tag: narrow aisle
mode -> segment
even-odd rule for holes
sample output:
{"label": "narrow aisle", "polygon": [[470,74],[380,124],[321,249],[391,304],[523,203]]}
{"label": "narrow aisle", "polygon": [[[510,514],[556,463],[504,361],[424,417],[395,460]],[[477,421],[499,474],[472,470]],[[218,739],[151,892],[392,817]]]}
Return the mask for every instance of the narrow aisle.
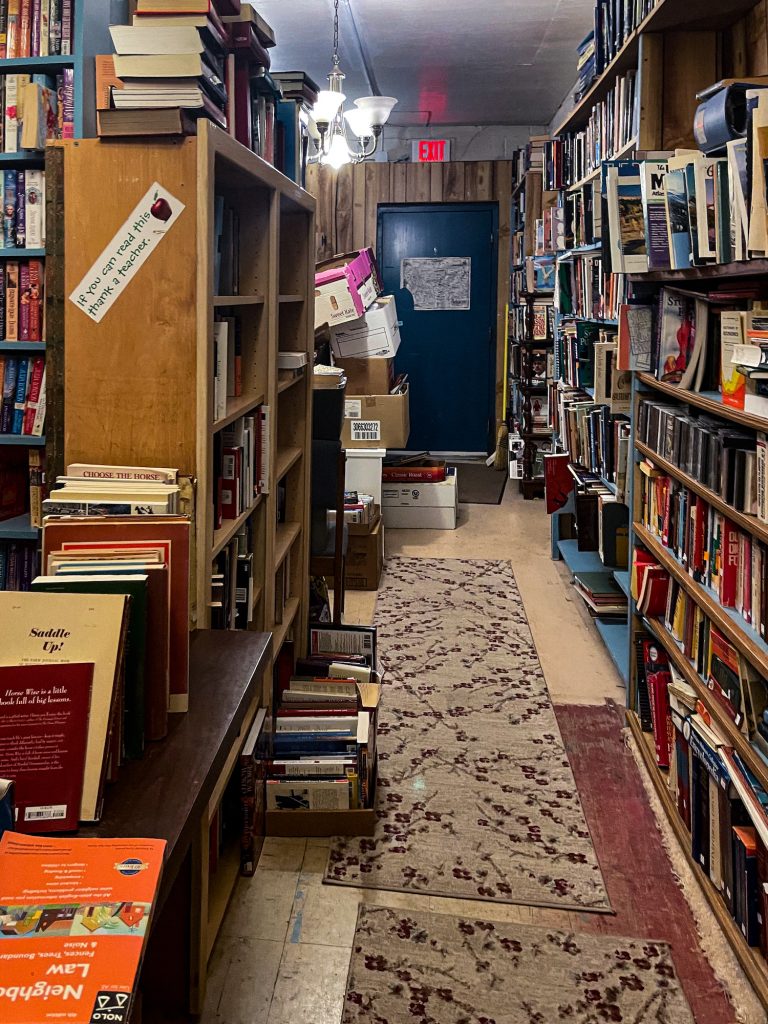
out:
{"label": "narrow aisle", "polygon": [[[523,501],[508,488],[502,505],[461,506],[460,527],[455,532],[391,531],[387,534],[387,556],[510,560],[514,571],[615,915],[584,913],[418,894],[322,885],[329,841],[267,839],[255,879],[240,881],[213,957],[203,1024],[339,1024],[359,904],[472,916],[483,920],[546,927],[586,934],[664,940],[671,944],[675,968],[698,1024],[735,1024],[737,1016],[700,949],[693,915],[677,884],[635,762],[624,741],[622,710],[625,696],[613,666],[579,600],[570,594],[568,579],[560,566],[550,560],[545,517],[540,503]],[[371,622],[376,594],[347,593],[347,621]],[[764,1020],[742,993],[739,1000],[749,1024]]]}

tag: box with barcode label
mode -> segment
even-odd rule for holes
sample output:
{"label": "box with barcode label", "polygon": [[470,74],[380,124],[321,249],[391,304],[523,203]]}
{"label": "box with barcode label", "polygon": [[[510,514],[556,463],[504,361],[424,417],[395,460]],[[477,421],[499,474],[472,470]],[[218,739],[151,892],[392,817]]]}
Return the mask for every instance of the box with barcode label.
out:
{"label": "box with barcode label", "polygon": [[402,449],[406,447],[410,431],[409,398],[407,386],[402,395],[362,396],[348,395],[345,399],[345,416],[342,434],[342,443],[345,448],[369,448]]}

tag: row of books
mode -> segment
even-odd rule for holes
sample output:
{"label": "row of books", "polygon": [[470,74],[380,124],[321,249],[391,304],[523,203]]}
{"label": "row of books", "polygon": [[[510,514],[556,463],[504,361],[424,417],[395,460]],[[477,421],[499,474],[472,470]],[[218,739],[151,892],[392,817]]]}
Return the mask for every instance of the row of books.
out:
{"label": "row of books", "polygon": [[8,153],[43,151],[48,140],[74,138],[74,69],[63,69],[55,78],[44,74],[8,74],[0,76],[0,107],[4,114],[0,121],[0,151]]}
{"label": "row of books", "polygon": [[[628,509],[619,493],[614,493],[603,477],[572,461],[568,453],[558,452],[544,455],[545,490],[548,514],[561,511],[572,497],[575,530],[578,550],[598,552],[602,564],[611,569],[626,569],[629,553]],[[626,603],[617,595],[612,584],[608,589],[604,585],[601,593],[612,595],[612,601],[593,601],[597,604],[620,606],[617,611],[609,611],[603,606],[603,614],[626,613]],[[581,588],[596,594],[594,587]],[[590,605],[594,612],[598,609]]]}
{"label": "row of books", "polygon": [[215,528],[219,529],[224,521],[236,519],[251,506],[258,495],[269,492],[270,459],[269,454],[269,406],[262,405],[255,408],[252,414],[241,417],[224,430],[217,431],[214,437],[214,488]]}
{"label": "row of books", "polygon": [[653,9],[660,0],[597,0],[595,8],[594,34],[595,44],[595,74],[600,76],[622,48],[629,37]]}
{"label": "row of books", "polygon": [[7,355],[0,355],[0,393],[2,397],[2,405],[0,409],[0,434],[10,434],[24,436],[43,436],[46,408],[45,363],[44,357],[15,357]]}
{"label": "row of books", "polygon": [[0,591],[16,592],[29,590],[33,579],[39,574],[39,560],[36,542],[28,541],[0,540]]}
{"label": "row of books", "polygon": [[739,528],[724,515],[699,496],[657,470],[648,461],[641,464],[640,520],[647,530],[669,549],[693,580],[711,592],[723,608],[732,609],[763,639],[768,635],[768,563],[765,544]]}
{"label": "row of books", "polygon": [[[338,811],[373,807],[375,785],[376,735],[381,688],[375,668],[375,630],[371,627],[342,627],[337,629],[315,627],[312,631],[310,658],[298,661],[294,672],[292,664],[282,666],[277,674],[276,708],[270,758],[266,765],[266,811]],[[366,655],[359,645],[365,640],[374,643]],[[362,653],[350,654],[336,648],[350,648],[350,643]],[[324,637],[326,642],[324,652],[317,644]],[[337,634],[349,634],[342,644]]]}
{"label": "row of books", "polygon": [[218,316],[214,323],[214,406],[213,417],[215,422],[226,416],[228,399],[241,396],[243,392],[242,371],[242,325],[239,316]]}
{"label": "row of books", "polygon": [[73,0],[0,0],[0,60],[27,57],[69,55],[73,53],[74,28],[73,20],[74,6]]}
{"label": "row of books", "polygon": [[553,191],[563,189],[573,185],[600,168],[602,162],[611,159],[627,147],[636,138],[639,113],[636,88],[637,72],[632,70],[618,77],[604,99],[594,105],[586,127],[578,132],[566,133],[550,141],[547,145],[545,156],[545,189]]}
{"label": "row of books", "polygon": [[42,259],[19,260],[2,260],[0,267],[0,338],[5,341],[35,342],[44,341],[45,302],[44,298],[45,276]]}
{"label": "row of books", "polygon": [[[3,247],[12,249],[39,248],[45,247],[45,172],[41,170],[13,170],[3,171]],[[42,279],[38,277],[37,284],[38,294],[42,287]]]}
{"label": "row of books", "polygon": [[688,413],[684,408],[664,403],[644,400],[639,403],[635,431],[636,437],[664,459],[707,487],[738,511],[768,522],[768,495],[766,485],[766,437],[764,433],[739,429],[712,417]]}
{"label": "row of books", "polygon": [[211,581],[211,629],[246,629],[254,620],[256,604],[256,585],[254,577],[254,533],[253,521],[249,519],[213,561]]}
{"label": "row of books", "polygon": [[595,402],[581,390],[562,387],[555,389],[555,401],[550,401],[550,408],[557,408],[557,413],[552,425],[571,462],[588,470],[615,484],[622,495],[626,492],[626,477],[628,470],[628,461],[630,426],[626,416],[612,414],[606,405]]}
{"label": "row of books", "polygon": [[[696,692],[669,661],[665,651],[651,638],[640,638],[638,645],[638,683],[648,695],[652,724],[645,727],[654,734],[658,762],[668,775],[668,785],[682,821],[691,834],[691,854],[717,891],[749,946],[759,947],[764,958],[768,958],[768,856],[765,849],[768,842],[768,794],[700,702]],[[734,678],[734,670],[716,657],[714,671]]]}
{"label": "row of books", "polygon": [[554,358],[555,377],[571,387],[594,389],[593,397],[596,402],[608,405],[612,413],[629,413],[631,400],[631,377],[628,371],[619,368],[617,332],[612,328],[604,328],[597,322],[576,321],[561,318],[556,335]]}

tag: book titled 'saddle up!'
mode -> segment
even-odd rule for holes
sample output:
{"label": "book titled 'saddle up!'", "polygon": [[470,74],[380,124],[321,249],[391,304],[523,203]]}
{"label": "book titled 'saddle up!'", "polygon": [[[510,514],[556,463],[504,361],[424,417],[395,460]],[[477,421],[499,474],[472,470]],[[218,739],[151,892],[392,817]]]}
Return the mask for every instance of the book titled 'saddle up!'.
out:
{"label": "book titled 'saddle up!'", "polygon": [[43,1024],[65,1021],[69,1024],[92,1024],[97,1021],[127,1024],[161,875],[165,841],[149,839],[56,839],[24,836],[6,831],[0,843],[0,1020],[5,1024]]}

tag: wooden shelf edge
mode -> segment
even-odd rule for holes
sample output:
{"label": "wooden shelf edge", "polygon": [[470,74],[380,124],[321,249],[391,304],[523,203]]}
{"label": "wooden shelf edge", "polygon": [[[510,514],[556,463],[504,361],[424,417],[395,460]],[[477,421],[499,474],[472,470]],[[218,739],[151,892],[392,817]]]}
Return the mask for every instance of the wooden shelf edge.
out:
{"label": "wooden shelf edge", "polygon": [[304,300],[304,295],[292,293],[290,294],[285,294],[280,294],[278,300],[280,304],[287,303],[302,303]]}
{"label": "wooden shelf edge", "polygon": [[215,295],[213,298],[213,306],[217,308],[219,307],[236,306],[259,305],[264,304],[266,300],[264,295],[253,294],[255,295]]}
{"label": "wooden shelf edge", "polygon": [[303,449],[298,446],[289,446],[287,447],[278,449],[276,461],[276,481],[280,481],[290,470],[303,455]]}
{"label": "wooden shelf edge", "polygon": [[278,382],[277,391],[279,395],[294,386],[298,382],[306,379],[306,372],[280,381],[278,375]]}
{"label": "wooden shelf edge", "polygon": [[752,259],[724,264],[713,264],[692,267],[680,270],[661,270],[642,273],[629,274],[628,279],[634,283],[655,283],[694,282],[729,278],[760,277],[764,276],[768,270],[768,259],[760,256]]}
{"label": "wooden shelf edge", "polygon": [[768,430],[768,419],[725,405],[704,395],[657,380],[654,376],[648,373],[642,372],[637,375],[639,381],[648,386],[685,404],[692,405],[714,415],[734,422],[752,429],[763,431]]}
{"label": "wooden shelf edge", "polygon": [[227,520],[225,524],[218,530],[214,531],[213,542],[211,550],[211,560],[213,560],[234,537],[240,529],[251,516],[262,501],[263,494],[258,494],[252,503],[240,516],[233,520]]}
{"label": "wooden shelf edge", "polygon": [[220,859],[216,870],[209,883],[208,911],[206,945],[206,960],[210,958],[240,872],[240,841],[233,843],[225,850]]}
{"label": "wooden shelf edge", "polygon": [[281,623],[275,625],[273,631],[273,650],[277,653],[285,639],[287,634],[295,619],[299,608],[300,602],[298,597],[293,597],[288,600],[283,610],[283,618]]}
{"label": "wooden shelf edge", "polygon": [[230,425],[242,416],[258,406],[264,404],[265,398],[263,394],[252,396],[241,396],[228,402],[228,410],[226,416],[214,422],[212,426],[212,432],[216,433]]}
{"label": "wooden shelf edge", "polygon": [[656,638],[688,683],[693,688],[729,742],[745,761],[764,787],[768,789],[768,766],[755,752],[747,739],[728,716],[701,678],[690,660],[680,648],[676,641],[663,624],[653,619],[643,619],[644,624]]}
{"label": "wooden shelf edge", "polygon": [[690,836],[678,812],[664,779],[656,765],[649,739],[642,731],[637,715],[627,708],[626,717],[631,732],[639,748],[642,760],[659,798],[665,813],[699,886],[708,902],[725,936],[763,1006],[768,1009],[768,967],[757,949],[747,945],[738,927],[731,917],[721,898],[708,877],[693,858],[690,847]]}
{"label": "wooden shelf edge", "polygon": [[274,572],[277,572],[285,559],[291,547],[301,533],[302,525],[298,522],[278,523],[276,531],[275,551]]}
{"label": "wooden shelf edge", "polygon": [[643,442],[635,440],[635,448],[659,468],[682,483],[724,514],[727,518],[744,530],[768,543],[768,524],[747,513],[740,512],[732,507],[721,497],[711,490],[655,452]]}
{"label": "wooden shelf edge", "polygon": [[739,650],[755,668],[759,669],[764,676],[768,676],[768,652],[761,649],[757,642],[759,638],[756,633],[754,640],[748,633],[753,632],[745,621],[743,628],[728,615],[727,611],[707,589],[693,580],[681,564],[645,526],[636,520],[632,525],[636,536],[655,556],[715,624]]}

